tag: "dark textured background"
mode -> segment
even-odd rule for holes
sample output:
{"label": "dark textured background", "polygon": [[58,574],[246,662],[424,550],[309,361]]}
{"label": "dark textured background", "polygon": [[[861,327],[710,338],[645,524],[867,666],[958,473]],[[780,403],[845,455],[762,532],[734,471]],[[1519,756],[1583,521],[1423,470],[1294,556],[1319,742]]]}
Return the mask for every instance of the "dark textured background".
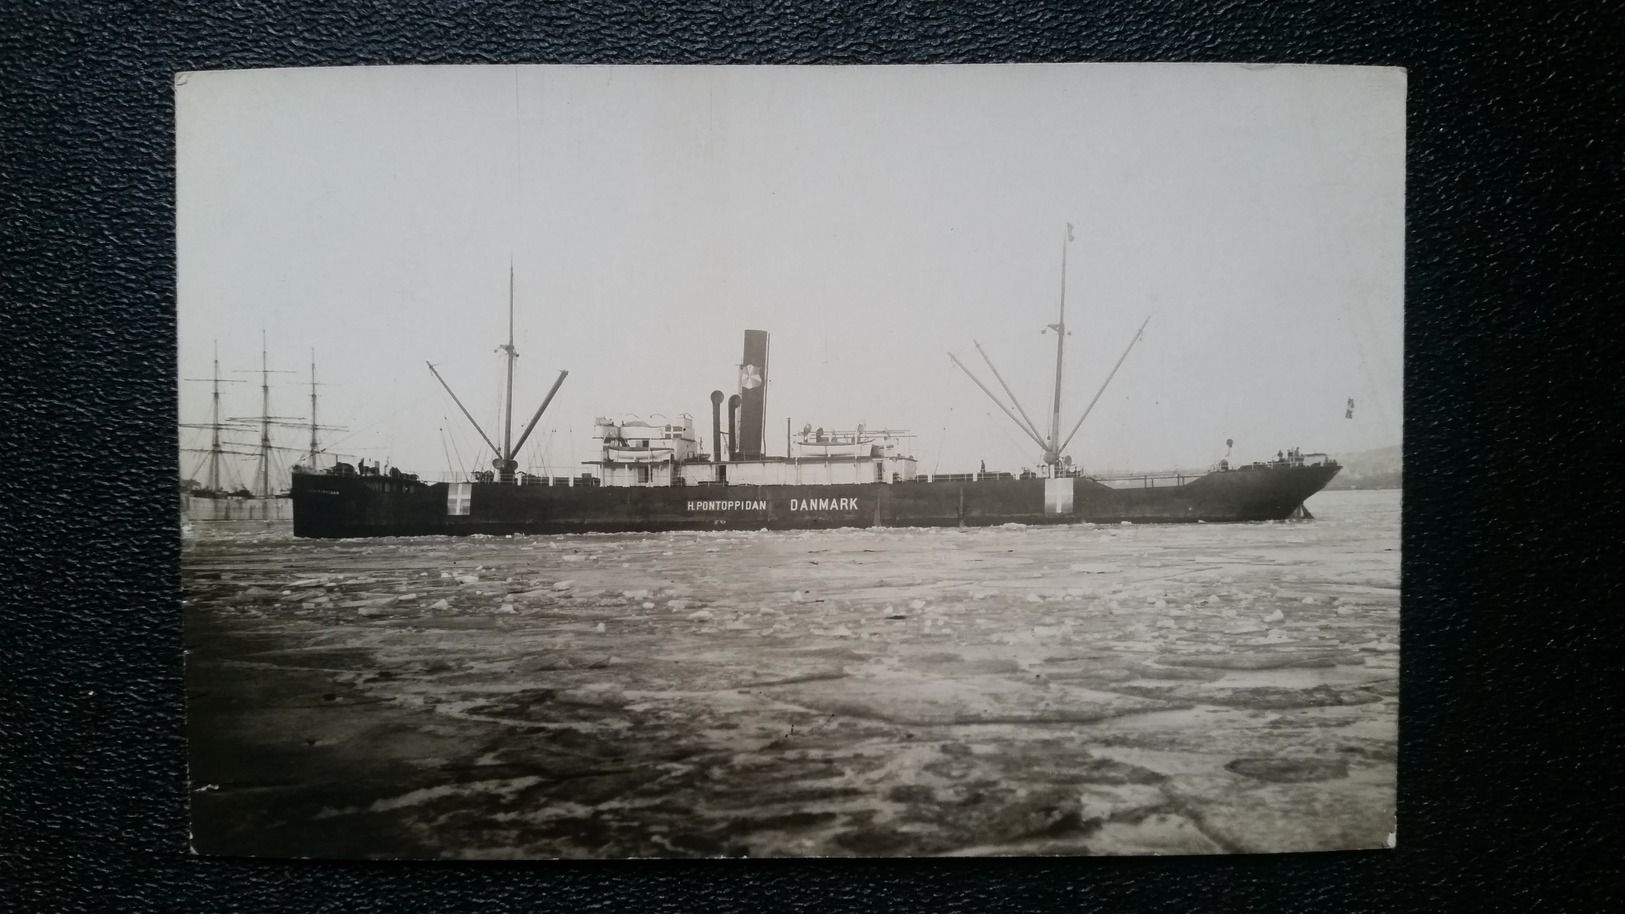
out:
{"label": "dark textured background", "polygon": [[[1619,709],[1621,476],[1599,468],[1625,402],[1617,328],[1622,112],[1619,65],[1625,4],[1244,3],[744,2],[467,3],[5,2],[0,7],[4,326],[0,620],[0,906],[7,910],[986,909],[1538,909],[1621,907],[1625,817]],[[1410,68],[1407,294],[1407,422],[1399,851],[1232,858],[432,865],[205,860],[188,856],[177,575],[171,73],[185,69],[410,63],[830,63],[1159,60],[1393,63]]]}

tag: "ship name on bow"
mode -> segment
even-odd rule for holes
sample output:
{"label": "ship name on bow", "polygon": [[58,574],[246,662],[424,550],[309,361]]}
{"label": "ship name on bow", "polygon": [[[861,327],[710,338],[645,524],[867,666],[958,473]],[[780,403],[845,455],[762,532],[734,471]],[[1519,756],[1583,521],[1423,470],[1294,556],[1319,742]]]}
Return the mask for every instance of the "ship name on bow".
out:
{"label": "ship name on bow", "polygon": [[[791,498],[788,503],[790,512],[821,511],[855,511],[859,509],[857,498],[823,498],[799,499]],[[693,500],[687,502],[687,510],[691,512],[704,511],[764,511],[768,509],[768,500]]]}
{"label": "ship name on bow", "polygon": [[763,500],[695,500],[687,502],[688,511],[767,510],[767,501]]}

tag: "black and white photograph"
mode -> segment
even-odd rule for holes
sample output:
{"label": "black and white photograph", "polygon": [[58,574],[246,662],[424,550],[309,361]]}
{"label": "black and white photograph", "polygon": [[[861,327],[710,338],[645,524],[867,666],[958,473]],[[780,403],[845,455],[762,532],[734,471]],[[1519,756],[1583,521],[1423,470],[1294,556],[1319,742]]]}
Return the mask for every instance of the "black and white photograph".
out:
{"label": "black and white photograph", "polygon": [[1273,853],[1396,847],[1404,329],[1406,72],[1390,67],[1197,64],[1022,64],[887,66],[410,66],[189,72],[175,75],[180,517],[191,848],[200,855],[348,859],[739,858]]}

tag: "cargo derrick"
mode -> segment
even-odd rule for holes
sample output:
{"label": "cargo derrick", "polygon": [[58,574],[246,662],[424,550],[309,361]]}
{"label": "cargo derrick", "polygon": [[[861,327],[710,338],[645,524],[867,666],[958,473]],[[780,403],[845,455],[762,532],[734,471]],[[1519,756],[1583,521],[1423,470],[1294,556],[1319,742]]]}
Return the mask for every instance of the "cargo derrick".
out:
{"label": "cargo derrick", "polygon": [[1056,362],[1049,430],[1047,436],[1041,436],[1017,398],[978,341],[973,344],[1020,416],[1013,412],[968,368],[951,352],[949,357],[1017,426],[1020,430],[1039,446],[1044,477],[1075,477],[1079,472],[1064,452],[1123,363],[1129,352],[1140,339],[1150,317],[1143,322],[1098,390],[1063,441],[1060,437],[1060,427],[1065,341],[1069,334],[1065,321],[1067,263],[1068,244],[1074,241],[1073,226],[1068,222],[1062,246],[1059,313],[1057,322],[1048,326],[1040,333],[1056,332]]}
{"label": "cargo derrick", "polygon": [[956,357],[949,356],[1041,450],[1040,472],[924,475],[903,448],[907,431],[886,429],[825,430],[806,423],[796,438],[787,419],[785,456],[766,455],[769,336],[765,330],[746,330],[736,393],[711,392],[711,445],[707,452],[690,415],[597,417],[593,435],[600,443],[595,474],[558,478],[521,474],[515,459],[567,374],[562,372],[517,442],[510,442],[514,360],[512,273],[510,269],[510,309],[505,426],[501,448],[486,435],[432,364],[430,368],[492,452],[494,471],[475,472],[474,480],[427,484],[411,476],[358,476],[334,471],[294,475],[295,535],[321,537],[494,534],[556,534],[629,531],[799,529],[882,526],[988,526],[1006,524],[1205,522],[1276,520],[1308,515],[1301,504],[1336,475],[1341,466],[1321,454],[1281,454],[1277,461],[1208,471],[1107,478],[1084,477],[1064,453],[1150,321],[1143,323],[1069,433],[1061,437],[1060,393],[1065,349],[1065,241],[1061,308],[1057,323],[1056,373],[1047,435],[1040,433],[980,344],[975,345],[1015,409],[1011,410]]}
{"label": "cargo derrick", "polygon": [[510,263],[509,332],[507,343],[499,346],[506,356],[506,387],[504,401],[504,418],[503,445],[499,450],[431,362],[428,368],[495,456],[491,463],[497,480],[506,484],[516,483],[517,456],[568,374],[568,370],[562,370],[516,443],[512,439],[512,417],[514,366],[518,356],[514,343],[514,271]]}

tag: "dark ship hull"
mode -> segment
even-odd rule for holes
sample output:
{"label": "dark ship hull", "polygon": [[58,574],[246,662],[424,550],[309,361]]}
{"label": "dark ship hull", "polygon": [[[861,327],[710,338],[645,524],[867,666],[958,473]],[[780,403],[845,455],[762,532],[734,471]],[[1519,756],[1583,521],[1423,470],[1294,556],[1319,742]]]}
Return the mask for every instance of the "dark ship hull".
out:
{"label": "dark ship hull", "polygon": [[1305,499],[1322,489],[1341,469],[1335,462],[1310,465],[1286,463],[1256,464],[1187,478],[1099,481],[1087,477],[1022,479],[962,476],[889,483],[797,485],[709,485],[630,487],[489,482],[428,484],[405,478],[295,473],[292,490],[295,536],[324,538],[487,534],[491,535],[694,530],[789,530],[852,527],[946,527],[1021,524],[1237,522],[1283,520],[1300,512]]}

